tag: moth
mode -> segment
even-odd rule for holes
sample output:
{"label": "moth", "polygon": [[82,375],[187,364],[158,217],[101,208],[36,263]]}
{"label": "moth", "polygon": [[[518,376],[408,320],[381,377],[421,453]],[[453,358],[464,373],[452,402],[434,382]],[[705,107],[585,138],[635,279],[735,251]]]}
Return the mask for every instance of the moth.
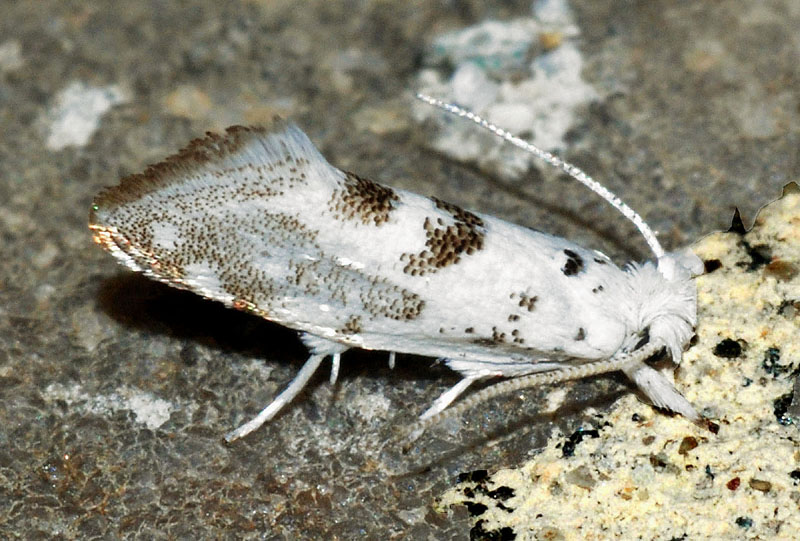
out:
{"label": "moth", "polygon": [[325,358],[332,358],[331,383],[337,380],[341,354],[352,348],[389,351],[392,367],[395,352],[440,358],[463,378],[435,401],[420,418],[431,423],[475,381],[503,377],[533,385],[621,369],[653,403],[697,421],[702,418],[665,375],[644,362],[664,349],[676,365],[696,325],[696,290],[692,277],[703,271],[701,261],[690,252],[665,253],[651,229],[634,211],[579,169],[456,106],[422,95],[422,100],[474,122],[562,170],[600,194],[637,226],[656,255],[656,261],[618,267],[605,255],[560,238],[462,208],[442,200],[388,187],[331,166],[297,125],[276,118],[269,127],[229,127],[224,134],[207,133],[176,154],[98,193],[88,218],[94,241],[129,269],[296,330],[311,354],[291,384],[255,417],[226,436],[227,442],[243,437],[271,419],[303,389]]}

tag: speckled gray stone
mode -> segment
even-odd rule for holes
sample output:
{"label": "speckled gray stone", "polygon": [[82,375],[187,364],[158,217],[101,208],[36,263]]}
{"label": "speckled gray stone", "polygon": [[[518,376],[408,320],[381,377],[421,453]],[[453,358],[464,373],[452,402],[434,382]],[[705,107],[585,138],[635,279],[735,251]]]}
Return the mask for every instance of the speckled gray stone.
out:
{"label": "speckled gray stone", "polygon": [[[345,356],[338,387],[331,389],[324,374],[292,408],[247,439],[226,448],[220,436],[262,408],[295,374],[305,354],[294,333],[127,273],[91,243],[85,221],[95,192],[182,147],[191,137],[235,123],[257,123],[277,113],[295,119],[335,165],[361,175],[572,238],[622,257],[646,257],[643,243],[600,201],[581,187],[533,170],[528,182],[513,183],[425,150],[435,127],[416,125],[410,113],[411,92],[427,45],[442,33],[493,18],[505,20],[530,14],[530,2],[392,3],[383,2],[275,1],[163,3],[69,2],[4,2],[0,24],[0,537],[27,539],[203,538],[464,539],[471,525],[464,513],[447,516],[434,512],[433,501],[462,471],[518,465],[534,454],[555,422],[568,434],[581,424],[585,405],[601,408],[628,389],[613,377],[578,383],[569,392],[558,419],[537,414],[543,403],[535,392],[494,402],[432,432],[406,457],[392,438],[457,378],[428,359],[399,357],[397,370],[389,371],[384,353],[354,352]],[[728,225],[735,204],[747,221],[789,181],[799,177],[797,2],[631,3],[583,0],[570,2],[581,31],[586,80],[602,90],[603,100],[588,107],[570,133],[567,156],[623,197],[657,228],[668,247],[678,247]],[[75,81],[96,89],[120,89],[86,144],[51,150],[46,147],[59,94]]]}

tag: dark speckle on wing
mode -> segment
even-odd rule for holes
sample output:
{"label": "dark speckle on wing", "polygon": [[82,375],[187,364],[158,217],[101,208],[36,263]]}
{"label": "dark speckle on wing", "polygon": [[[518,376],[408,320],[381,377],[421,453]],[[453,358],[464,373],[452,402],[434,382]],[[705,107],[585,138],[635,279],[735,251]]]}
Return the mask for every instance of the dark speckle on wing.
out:
{"label": "dark speckle on wing", "polygon": [[343,334],[358,334],[362,332],[361,320],[360,316],[351,316],[347,321],[344,326],[340,331]]}
{"label": "dark speckle on wing", "polygon": [[413,320],[420,316],[425,306],[425,301],[415,293],[391,284],[380,278],[376,277],[372,279],[371,287],[360,294],[362,304],[364,309],[373,316],[386,317],[396,320]]}
{"label": "dark speckle on wing", "polygon": [[567,276],[574,276],[581,272],[584,268],[584,262],[580,255],[569,249],[565,249],[563,253],[567,256],[567,260],[562,269],[563,274]]}
{"label": "dark speckle on wing", "polygon": [[[519,293],[511,293],[509,298],[513,301],[516,301],[517,306],[524,309],[529,312],[533,312],[535,308],[536,303],[538,299],[538,296],[529,294],[525,292],[521,292]],[[518,319],[518,316],[509,316],[509,321],[514,321]]]}

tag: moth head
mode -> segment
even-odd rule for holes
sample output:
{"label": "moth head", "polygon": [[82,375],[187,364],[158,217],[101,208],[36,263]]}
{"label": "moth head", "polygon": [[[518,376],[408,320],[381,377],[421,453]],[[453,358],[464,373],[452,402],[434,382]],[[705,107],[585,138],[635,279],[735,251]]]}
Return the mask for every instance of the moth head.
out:
{"label": "moth head", "polygon": [[665,346],[674,363],[679,363],[684,348],[694,334],[694,327],[697,320],[696,297],[696,288],[693,277],[702,271],[702,261],[689,251],[666,254],[660,258],[657,265],[650,263],[632,266],[627,269],[630,274],[633,294],[637,306],[634,324],[637,333],[632,336],[626,346],[631,350],[641,345],[641,336],[644,330],[650,341],[659,341]]}

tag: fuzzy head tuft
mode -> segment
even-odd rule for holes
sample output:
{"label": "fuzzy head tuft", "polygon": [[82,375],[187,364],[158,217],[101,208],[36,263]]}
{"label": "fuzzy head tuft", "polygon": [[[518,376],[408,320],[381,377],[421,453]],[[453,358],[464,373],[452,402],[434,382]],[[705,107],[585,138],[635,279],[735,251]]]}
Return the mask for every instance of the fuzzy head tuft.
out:
{"label": "fuzzy head tuft", "polygon": [[[697,319],[696,300],[696,286],[692,278],[702,272],[702,261],[688,249],[682,252],[666,254],[659,259],[657,266],[651,262],[640,265],[632,265],[627,269],[631,276],[632,298],[638,301],[635,311],[634,327],[640,331],[647,331],[650,341],[659,341],[663,343],[675,364],[680,362],[683,349],[693,335]],[[636,348],[636,344],[626,344],[626,348]],[[634,336],[629,340],[634,341],[639,336]]]}

